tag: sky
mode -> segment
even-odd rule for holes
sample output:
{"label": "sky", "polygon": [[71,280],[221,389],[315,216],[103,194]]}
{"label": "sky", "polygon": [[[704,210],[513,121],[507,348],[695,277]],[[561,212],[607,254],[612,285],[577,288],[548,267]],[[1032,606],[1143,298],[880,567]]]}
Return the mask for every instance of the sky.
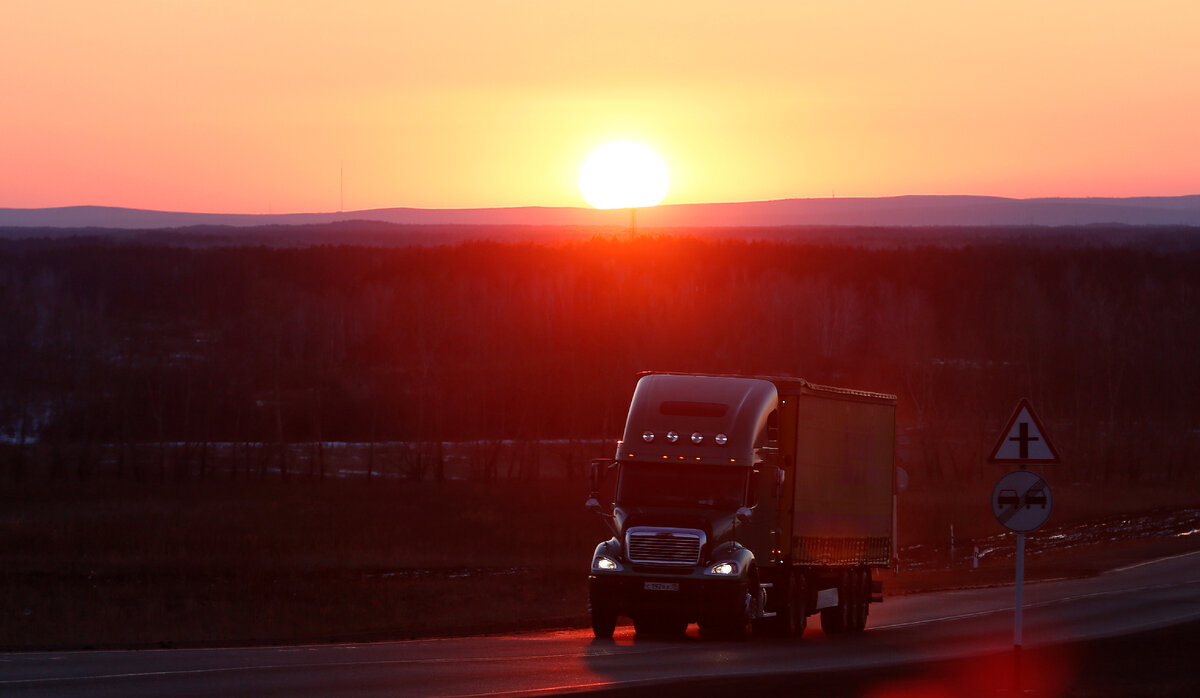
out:
{"label": "sky", "polygon": [[1014,197],[1183,195],[1200,193],[1200,2],[1106,2],[911,0],[891,2],[764,0],[752,3],[635,0],[375,1],[0,0],[0,208],[96,205],[220,213],[316,212],[394,207],[586,206],[576,178],[591,150],[618,138],[642,142],[658,152],[671,172],[666,204],[808,197],[970,194]]}

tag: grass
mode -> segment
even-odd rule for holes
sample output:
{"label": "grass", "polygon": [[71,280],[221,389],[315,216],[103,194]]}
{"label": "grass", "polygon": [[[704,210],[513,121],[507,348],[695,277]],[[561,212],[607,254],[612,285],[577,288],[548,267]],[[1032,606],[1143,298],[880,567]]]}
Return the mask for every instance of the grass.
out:
{"label": "grass", "polygon": [[[595,543],[609,534],[601,521],[582,508],[587,483],[566,480],[420,483],[391,480],[250,479],[136,483],[112,478],[70,483],[33,482],[0,484],[0,645],[6,648],[160,646],[414,637],[580,622],[586,608],[586,564]],[[987,504],[990,485],[980,491],[949,487],[900,495],[901,544],[940,539],[952,522],[961,541],[999,531]],[[1085,520],[1117,512],[1197,505],[1200,499],[1186,487],[1056,487],[1053,522]],[[1011,578],[1011,572],[987,569],[978,572],[936,570],[890,579],[890,592]]]}
{"label": "grass", "polygon": [[534,613],[584,612],[586,562],[604,526],[582,508],[585,485],[560,481],[482,485],[459,482],[413,485],[404,482],[328,480],[138,484],[112,481],[65,485],[9,485],[0,490],[0,611],[8,616],[0,626],[0,645],[8,647],[134,645],[245,642],[324,638],[381,633],[403,636],[486,627]]}

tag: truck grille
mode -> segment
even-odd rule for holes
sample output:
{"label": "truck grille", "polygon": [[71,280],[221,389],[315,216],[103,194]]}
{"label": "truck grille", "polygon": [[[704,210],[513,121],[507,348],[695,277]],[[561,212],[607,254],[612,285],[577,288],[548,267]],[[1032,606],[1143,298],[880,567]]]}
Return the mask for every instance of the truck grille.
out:
{"label": "truck grille", "polygon": [[626,541],[629,559],[636,563],[692,565],[699,563],[701,550],[706,540],[705,532],[695,529],[685,529],[646,527],[634,527],[627,532]]}

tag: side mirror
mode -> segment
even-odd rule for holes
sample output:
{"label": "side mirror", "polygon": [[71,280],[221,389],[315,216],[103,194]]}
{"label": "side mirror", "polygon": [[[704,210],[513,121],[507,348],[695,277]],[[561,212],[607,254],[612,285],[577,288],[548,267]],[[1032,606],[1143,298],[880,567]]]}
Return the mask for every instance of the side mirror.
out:
{"label": "side mirror", "polygon": [[615,537],[619,537],[620,533],[616,521],[616,516],[612,513],[604,510],[598,499],[593,496],[588,499],[585,503],[586,508],[603,519],[608,527]]}
{"label": "side mirror", "polygon": [[736,518],[739,523],[745,524],[751,521],[753,514],[752,510],[747,507],[740,507],[736,513]]}
{"label": "side mirror", "polygon": [[589,475],[589,481],[590,491],[594,496],[599,492],[601,484],[607,471],[615,464],[615,460],[611,458],[593,458],[590,464]]}

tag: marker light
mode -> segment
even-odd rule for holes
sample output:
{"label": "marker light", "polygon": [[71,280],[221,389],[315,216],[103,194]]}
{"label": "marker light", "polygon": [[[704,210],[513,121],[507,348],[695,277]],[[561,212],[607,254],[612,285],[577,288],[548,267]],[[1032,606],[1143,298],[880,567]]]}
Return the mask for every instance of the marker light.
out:
{"label": "marker light", "polygon": [[650,431],[645,431],[642,435],[643,440],[647,443],[651,443],[654,441],[655,437],[654,433]]}
{"label": "marker light", "polygon": [[690,438],[693,443],[698,444],[702,443],[703,439],[703,435],[698,432],[694,432]]}
{"label": "marker light", "polygon": [[711,575],[726,576],[736,575],[738,572],[738,564],[733,561],[724,561],[714,565],[707,570],[707,574]]}
{"label": "marker light", "polygon": [[718,433],[714,438],[715,443],[722,446],[727,443],[728,439],[727,435],[723,433]]}
{"label": "marker light", "polygon": [[667,440],[671,443],[675,443],[679,440],[679,434],[673,431],[669,431],[667,434]]}

